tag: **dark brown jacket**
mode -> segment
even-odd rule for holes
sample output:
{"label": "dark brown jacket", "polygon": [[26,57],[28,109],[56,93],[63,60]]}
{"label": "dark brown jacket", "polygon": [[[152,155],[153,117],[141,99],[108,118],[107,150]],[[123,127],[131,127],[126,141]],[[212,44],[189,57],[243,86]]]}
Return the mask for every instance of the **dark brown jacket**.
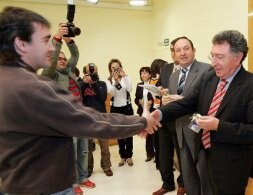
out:
{"label": "dark brown jacket", "polygon": [[72,186],[75,181],[75,161],[72,137],[93,137],[106,139],[111,138],[119,138],[128,137],[138,133],[146,127],[146,119],[138,116],[126,116],[118,114],[114,114],[100,113],[90,108],[83,106],[73,98],[73,96],[60,87],[57,83],[46,77],[41,76],[30,70],[22,67],[18,64],[13,64],[9,66],[0,65],[0,152],[0,176],[2,179],[2,191],[17,194],[48,194],[60,191]]}

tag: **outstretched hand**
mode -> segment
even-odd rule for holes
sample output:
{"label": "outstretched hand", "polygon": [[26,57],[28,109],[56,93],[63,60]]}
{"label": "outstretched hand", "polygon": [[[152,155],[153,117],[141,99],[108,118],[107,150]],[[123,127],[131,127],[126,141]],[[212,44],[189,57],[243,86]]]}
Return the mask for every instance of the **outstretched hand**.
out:
{"label": "outstretched hand", "polygon": [[142,131],[137,135],[142,138],[146,138],[148,134],[148,132],[144,130]]}
{"label": "outstretched hand", "polygon": [[158,112],[160,111],[157,111],[159,114],[155,113],[154,112],[157,112],[155,111],[151,113],[151,115],[145,108],[142,116],[146,118],[147,120],[147,127],[145,129],[146,132],[150,134],[153,134],[155,130],[158,130],[158,127],[161,127],[161,124],[159,120],[160,120],[160,113]]}

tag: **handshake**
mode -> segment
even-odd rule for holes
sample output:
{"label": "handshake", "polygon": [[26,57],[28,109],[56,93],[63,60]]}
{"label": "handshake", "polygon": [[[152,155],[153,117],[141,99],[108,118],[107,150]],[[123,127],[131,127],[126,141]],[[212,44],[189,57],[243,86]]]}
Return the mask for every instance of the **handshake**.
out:
{"label": "handshake", "polygon": [[147,121],[147,125],[145,129],[139,134],[139,136],[144,137],[148,136],[146,135],[148,134],[152,134],[159,129],[157,128],[160,127],[161,127],[160,118],[160,111],[156,110],[151,113],[146,109],[144,109],[142,116],[143,117],[145,117]]}

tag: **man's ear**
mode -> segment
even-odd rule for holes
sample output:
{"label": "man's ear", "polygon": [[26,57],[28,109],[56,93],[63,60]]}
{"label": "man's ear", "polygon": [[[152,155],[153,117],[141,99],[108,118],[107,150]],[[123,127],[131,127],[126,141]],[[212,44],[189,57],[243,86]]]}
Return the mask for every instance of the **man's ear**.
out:
{"label": "man's ear", "polygon": [[243,52],[240,52],[234,56],[237,58],[235,58],[236,60],[236,64],[240,65],[241,63],[241,61],[243,57]]}
{"label": "man's ear", "polygon": [[17,53],[20,55],[26,52],[26,48],[27,42],[24,41],[19,38],[21,37],[15,37],[14,43],[14,47],[15,47]]}

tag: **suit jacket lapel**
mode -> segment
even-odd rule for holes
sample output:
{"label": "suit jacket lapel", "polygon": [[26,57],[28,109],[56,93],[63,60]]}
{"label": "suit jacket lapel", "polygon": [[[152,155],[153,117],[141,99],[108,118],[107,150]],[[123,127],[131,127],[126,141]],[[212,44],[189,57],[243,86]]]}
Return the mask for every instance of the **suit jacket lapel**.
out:
{"label": "suit jacket lapel", "polygon": [[197,62],[195,59],[191,67],[187,76],[185,85],[183,91],[182,95],[185,96],[188,92],[191,87],[191,86],[193,82],[197,76],[198,70],[198,64],[195,62]]}
{"label": "suit jacket lapel", "polygon": [[171,86],[170,89],[171,91],[168,92],[171,94],[177,94],[178,84],[179,77],[180,71],[181,70],[178,70],[172,74],[170,79],[169,82],[171,82],[169,86]]}

